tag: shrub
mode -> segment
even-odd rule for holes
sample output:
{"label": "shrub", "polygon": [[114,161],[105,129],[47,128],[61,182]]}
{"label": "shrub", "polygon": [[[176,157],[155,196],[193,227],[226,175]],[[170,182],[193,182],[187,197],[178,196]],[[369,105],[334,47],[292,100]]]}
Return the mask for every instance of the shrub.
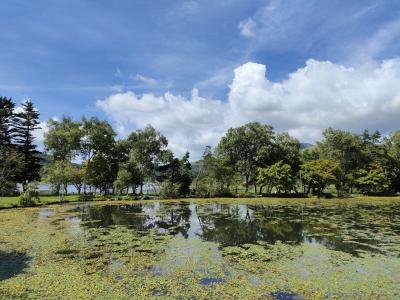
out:
{"label": "shrub", "polygon": [[207,198],[211,196],[211,190],[210,185],[207,181],[203,180],[199,180],[201,181],[198,181],[196,187],[194,191],[196,196],[204,198]]}
{"label": "shrub", "polygon": [[23,192],[19,197],[19,204],[26,207],[35,206],[36,204],[36,203],[35,199],[31,196],[30,197],[29,193]]}
{"label": "shrub", "polygon": [[79,201],[90,201],[94,199],[94,196],[92,195],[87,195],[81,194],[83,195],[79,195]]}
{"label": "shrub", "polygon": [[19,198],[19,202],[21,206],[34,206],[36,205],[39,200],[40,202],[38,187],[37,183],[32,182],[27,185],[26,188],[25,192],[22,193]]}
{"label": "shrub", "polygon": [[217,185],[212,188],[211,195],[214,197],[233,197],[233,195],[229,188],[219,185]]}
{"label": "shrub", "polygon": [[162,183],[160,191],[160,196],[164,198],[169,198],[178,197],[180,194],[180,184],[174,183],[176,184],[171,184],[171,182],[167,180]]}
{"label": "shrub", "polygon": [[103,200],[108,197],[106,195],[98,194],[96,195],[95,195],[94,199],[97,200]]}

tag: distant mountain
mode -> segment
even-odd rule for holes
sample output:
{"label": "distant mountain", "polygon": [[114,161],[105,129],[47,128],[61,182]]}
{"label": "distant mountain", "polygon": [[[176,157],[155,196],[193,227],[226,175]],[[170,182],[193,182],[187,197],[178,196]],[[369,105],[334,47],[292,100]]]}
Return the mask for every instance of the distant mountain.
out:
{"label": "distant mountain", "polygon": [[301,150],[314,146],[313,144],[309,143],[300,143],[300,148]]}

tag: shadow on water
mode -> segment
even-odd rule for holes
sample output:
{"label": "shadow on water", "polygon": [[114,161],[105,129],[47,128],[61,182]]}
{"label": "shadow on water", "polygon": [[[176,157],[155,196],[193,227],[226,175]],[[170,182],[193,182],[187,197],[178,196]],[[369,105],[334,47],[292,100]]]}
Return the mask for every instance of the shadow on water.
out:
{"label": "shadow on water", "polygon": [[276,292],[271,293],[271,296],[274,298],[272,299],[283,300],[303,300],[304,298],[300,295],[295,293],[283,291],[280,291]]}
{"label": "shadow on water", "polygon": [[222,278],[212,277],[205,277],[200,280],[200,284],[205,285],[209,285],[221,283],[223,283],[226,281]]}
{"label": "shadow on water", "polygon": [[13,251],[9,252],[4,251],[0,251],[0,281],[8,279],[19,274],[23,272],[26,267],[27,269],[29,262],[30,258],[26,254],[22,252]]}

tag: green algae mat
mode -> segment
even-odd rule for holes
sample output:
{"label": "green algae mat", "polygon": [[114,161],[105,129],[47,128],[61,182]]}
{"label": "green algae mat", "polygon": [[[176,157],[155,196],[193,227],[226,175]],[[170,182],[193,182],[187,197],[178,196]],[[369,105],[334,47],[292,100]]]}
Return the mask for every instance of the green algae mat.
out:
{"label": "green algae mat", "polygon": [[384,299],[400,299],[400,201],[393,199],[368,200],[234,199],[211,199],[179,201],[79,203],[0,211],[0,299],[7,299]]}

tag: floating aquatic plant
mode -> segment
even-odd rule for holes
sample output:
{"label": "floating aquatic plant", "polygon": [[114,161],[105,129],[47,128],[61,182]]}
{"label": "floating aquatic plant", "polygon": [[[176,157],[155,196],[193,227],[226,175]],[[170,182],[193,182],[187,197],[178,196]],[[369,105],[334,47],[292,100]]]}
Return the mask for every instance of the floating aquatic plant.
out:
{"label": "floating aquatic plant", "polygon": [[361,299],[394,299],[400,297],[400,236],[400,204],[395,201],[334,201],[274,200],[270,202],[251,199],[223,199],[219,201],[180,202],[170,201],[135,203],[97,203],[4,210],[0,212],[0,298],[9,299],[33,298],[68,299],[143,299],[221,299],[225,298],[248,299],[279,299],[288,294],[294,299],[315,299],[338,298]]}

